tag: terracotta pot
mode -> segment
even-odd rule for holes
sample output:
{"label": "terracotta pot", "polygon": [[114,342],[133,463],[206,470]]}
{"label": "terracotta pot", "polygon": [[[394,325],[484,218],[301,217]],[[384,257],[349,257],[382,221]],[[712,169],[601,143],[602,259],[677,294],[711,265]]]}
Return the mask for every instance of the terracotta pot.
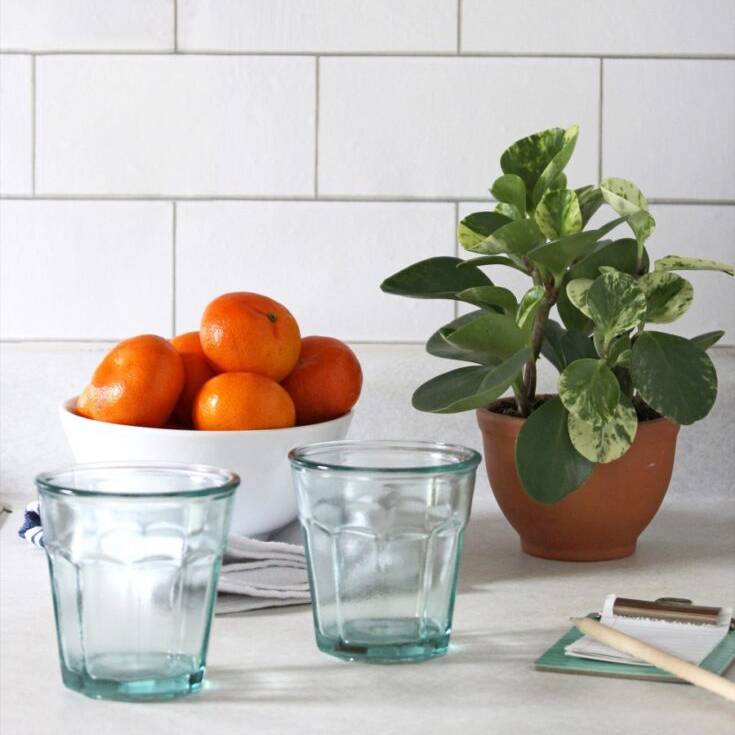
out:
{"label": "terracotta pot", "polygon": [[523,551],[532,555],[556,560],[595,561],[621,558],[631,555],[635,550],[638,537],[655,515],[667,490],[672,472],[679,425],[663,418],[640,423],[634,443],[623,457],[611,463],[598,465],[584,484],[555,504],[547,505],[535,501],[524,490],[518,477],[515,464],[515,443],[524,419],[492,412],[493,404],[487,409],[478,409],[477,418],[483,437],[485,462],[491,487],[502,512],[520,536]]}

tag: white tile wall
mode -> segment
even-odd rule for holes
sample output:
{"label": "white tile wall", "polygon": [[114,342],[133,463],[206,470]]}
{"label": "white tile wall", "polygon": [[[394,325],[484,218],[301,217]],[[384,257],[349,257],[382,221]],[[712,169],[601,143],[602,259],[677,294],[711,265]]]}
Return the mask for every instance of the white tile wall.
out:
{"label": "white tile wall", "polygon": [[315,94],[315,62],[312,58],[177,56],[47,56],[37,61],[37,190],[43,193],[89,195],[129,194],[144,195],[312,195],[313,189]]}
{"label": "white tile wall", "polygon": [[735,60],[609,60],[604,62],[603,147],[603,174],[622,176],[634,180],[650,197],[696,199],[735,199]]}
{"label": "white tile wall", "polygon": [[220,50],[248,52],[258,51],[273,52],[452,52],[457,48],[457,0],[370,0],[277,0],[179,0],[178,32],[180,50]]}
{"label": "white tile wall", "polygon": [[114,2],[95,0],[0,0],[0,50],[62,51],[99,50],[115,51],[146,50],[161,51],[172,50],[174,46],[173,20],[175,0],[118,0]]}
{"label": "white tile wall", "polygon": [[[659,226],[650,246],[655,255],[683,251],[735,262],[735,3],[731,0],[620,0],[610,4],[573,0],[372,0],[73,0],[0,0],[0,243],[0,338],[7,340],[113,339],[138,332],[193,328],[204,304],[220,290],[253,289],[268,292],[291,307],[307,332],[330,332],[348,340],[419,342],[454,313],[453,304],[404,300],[380,294],[379,283],[387,274],[419,258],[455,251],[455,217],[478,209],[498,171],[498,155],[513,139],[546,126],[580,123],[582,133],[569,174],[575,184],[596,181],[601,173],[635,179],[653,201]],[[735,283],[721,274],[694,274],[697,301],[681,324],[687,334],[723,327],[735,345]],[[519,290],[525,279],[503,273],[495,280]]]}
{"label": "white tile wall", "polygon": [[5,201],[0,204],[0,336],[4,339],[116,339],[149,332],[167,335],[171,333],[172,271],[172,204],[165,202],[89,202]]}
{"label": "white tile wall", "polygon": [[32,56],[17,55],[0,57],[0,194],[27,194],[32,192],[32,63]]}
{"label": "white tile wall", "polygon": [[732,54],[735,43],[735,4],[730,0],[617,0],[613,2],[582,0],[517,0],[509,3],[505,0],[462,0],[463,17],[462,32],[462,52],[486,52],[611,55],[704,54]]}
{"label": "white tile wall", "polygon": [[562,59],[329,59],[320,61],[319,193],[326,195],[344,194],[360,196],[409,196],[471,198],[484,196],[497,172],[499,155],[511,141],[548,126],[551,119],[558,125],[580,124],[583,131],[570,171],[577,177],[594,180],[598,163],[598,135],[599,62],[592,60]]}
{"label": "white tile wall", "polygon": [[388,275],[421,258],[453,254],[454,205],[424,203],[188,202],[177,205],[177,332],[198,328],[200,316],[207,303],[219,293],[235,290],[263,292],[284,303],[297,318],[303,334],[325,334],[344,339],[371,341],[423,341],[440,325],[453,319],[452,302],[401,299],[381,292],[377,286]]}

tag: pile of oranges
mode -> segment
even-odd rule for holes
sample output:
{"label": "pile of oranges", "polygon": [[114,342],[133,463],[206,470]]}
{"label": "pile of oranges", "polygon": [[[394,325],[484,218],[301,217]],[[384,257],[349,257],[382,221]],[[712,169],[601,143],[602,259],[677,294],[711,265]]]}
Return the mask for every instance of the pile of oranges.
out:
{"label": "pile of oranges", "polygon": [[326,421],[347,413],[357,401],[362,387],[362,372],[356,356],[346,344],[334,338],[318,336],[302,337],[296,320],[284,306],[265,296],[244,291],[220,295],[205,308],[199,331],[178,335],[169,341],[156,335],[140,335],[120,342],[106,355],[77,401],[77,414],[98,421],[150,427],[191,428],[202,430],[245,430],[283,428]]}

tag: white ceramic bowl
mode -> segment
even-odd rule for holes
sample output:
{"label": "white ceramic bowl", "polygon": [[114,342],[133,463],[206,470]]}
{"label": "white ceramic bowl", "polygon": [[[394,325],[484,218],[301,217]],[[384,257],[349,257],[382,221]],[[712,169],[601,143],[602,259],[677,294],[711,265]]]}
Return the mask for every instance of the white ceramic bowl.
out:
{"label": "white ceramic bowl", "polygon": [[85,418],[74,413],[75,397],[60,406],[61,421],[76,462],[123,461],[153,461],[211,465],[234,471],[241,477],[241,484],[236,492],[231,529],[233,533],[250,536],[264,537],[297,517],[297,505],[287,454],[295,446],[315,442],[345,439],[352,416],[352,412],[331,421],[293,428],[249,431],[199,431],[140,427],[101,422]]}

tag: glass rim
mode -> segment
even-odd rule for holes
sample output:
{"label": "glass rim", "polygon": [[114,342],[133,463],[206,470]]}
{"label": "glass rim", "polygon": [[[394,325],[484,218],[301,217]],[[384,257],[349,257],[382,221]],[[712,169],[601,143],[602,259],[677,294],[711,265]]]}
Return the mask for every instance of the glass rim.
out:
{"label": "glass rim", "polygon": [[[70,464],[56,469],[42,472],[35,477],[35,483],[39,491],[43,491],[56,495],[86,497],[127,498],[144,499],[205,497],[220,494],[232,494],[240,484],[240,477],[234,472],[215,466],[203,464],[191,464],[170,462],[144,461],[134,461],[130,462],[95,462]],[[115,492],[75,488],[53,479],[66,473],[81,471],[99,471],[102,470],[156,470],[183,473],[220,476],[222,483],[185,490],[172,490],[146,493],[134,492]]]}
{"label": "glass rim", "polygon": [[[424,441],[390,440],[351,440],[350,439],[312,443],[298,446],[290,450],[288,457],[292,467],[311,470],[353,473],[365,473],[399,475],[428,475],[466,472],[475,469],[482,459],[478,451],[458,444]],[[437,451],[456,457],[458,461],[453,461],[430,465],[410,465],[395,467],[370,466],[341,463],[340,464],[308,458],[309,453],[342,448],[356,448],[371,450],[393,449],[406,451],[411,450],[424,452]]]}

